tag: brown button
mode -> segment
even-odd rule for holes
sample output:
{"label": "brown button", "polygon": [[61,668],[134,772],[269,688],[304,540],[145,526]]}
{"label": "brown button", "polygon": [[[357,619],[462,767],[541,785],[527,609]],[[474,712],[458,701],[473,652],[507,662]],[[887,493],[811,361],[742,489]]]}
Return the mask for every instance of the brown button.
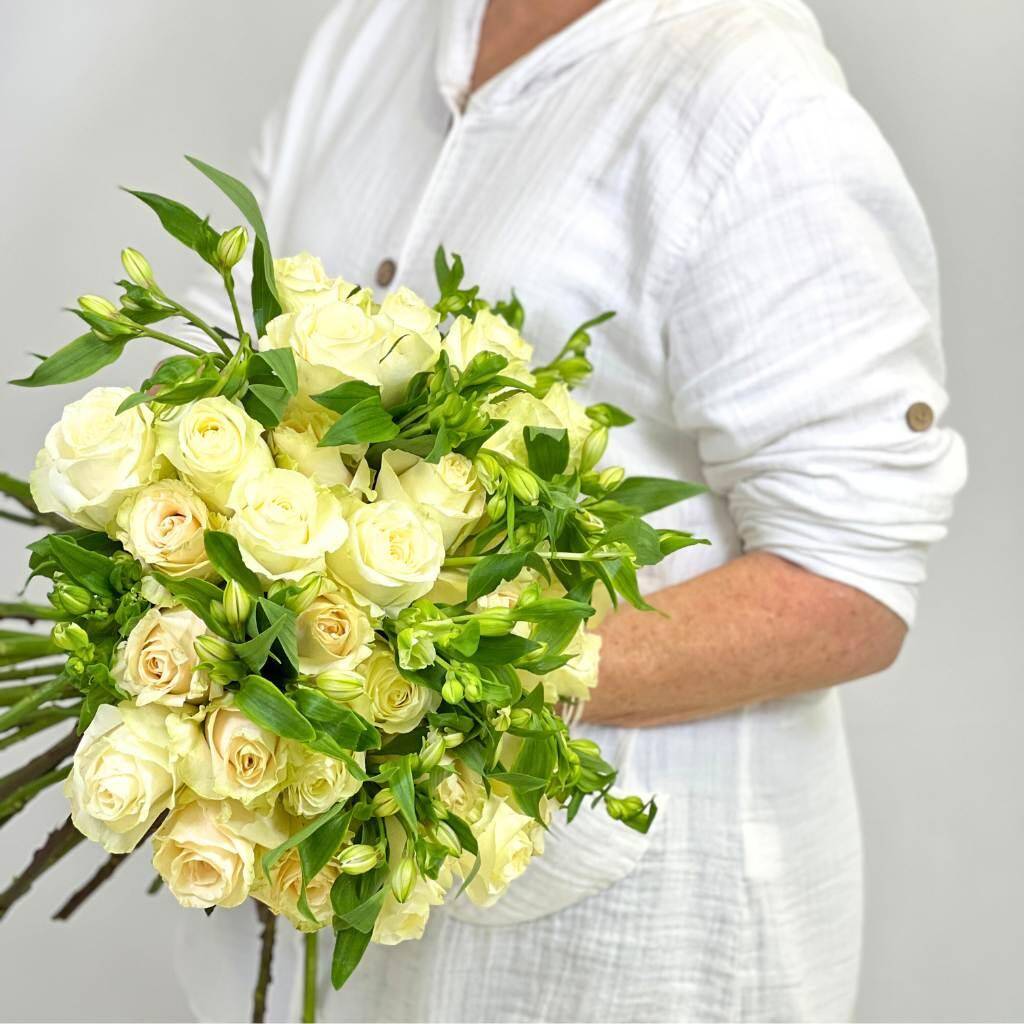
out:
{"label": "brown button", "polygon": [[906,421],[911,430],[915,432],[924,432],[932,426],[934,421],[934,413],[931,407],[925,402],[916,402],[908,408],[906,415]]}
{"label": "brown button", "polygon": [[396,264],[394,260],[386,258],[379,265],[376,272],[375,279],[378,285],[382,287],[386,287],[393,281],[396,271]]}

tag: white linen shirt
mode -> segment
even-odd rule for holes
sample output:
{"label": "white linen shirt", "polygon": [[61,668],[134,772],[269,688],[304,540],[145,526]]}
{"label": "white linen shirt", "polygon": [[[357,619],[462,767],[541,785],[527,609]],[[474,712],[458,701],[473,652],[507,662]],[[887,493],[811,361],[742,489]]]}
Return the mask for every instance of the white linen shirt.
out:
{"label": "white linen shirt", "polygon": [[[680,552],[642,574],[647,593],[702,573],[750,549],[766,550],[869,593],[910,623],[929,545],[941,537],[966,470],[962,441],[938,422],[945,410],[934,253],[925,221],[896,159],[866,113],[852,100],[808,10],[795,0],[607,0],[466,97],[485,0],[421,2],[346,0],[318,31],[290,98],[268,125],[257,163],[258,189],[277,255],[312,250],[332,273],[371,285],[393,260],[398,283],[434,295],[432,256],[439,242],[464,257],[468,279],[493,298],[515,289],[527,312],[524,332],[545,362],[579,323],[608,308],[618,316],[595,331],[594,372],[581,397],[612,401],[636,415],[633,427],[614,431],[605,464],[624,464],[630,473],[705,481],[709,494],[657,514],[657,525],[694,531],[714,544]],[[552,830],[545,855],[487,912],[460,901],[435,912],[423,941],[371,950],[345,990],[330,996],[325,948],[322,1020],[634,1020],[841,1019],[852,1011],[860,943],[860,830],[837,696],[831,690],[765,703],[707,720],[643,730],[583,726],[619,767],[622,790],[658,794],[662,812],[645,838],[595,812]],[[182,955],[198,1015],[226,1020],[247,1012],[253,921],[238,912],[193,919]],[[273,1003],[282,1017],[295,1012],[286,949],[276,969]],[[214,937],[235,943],[240,975],[232,988]],[[912,430],[907,411],[918,402],[935,412],[935,425]]]}

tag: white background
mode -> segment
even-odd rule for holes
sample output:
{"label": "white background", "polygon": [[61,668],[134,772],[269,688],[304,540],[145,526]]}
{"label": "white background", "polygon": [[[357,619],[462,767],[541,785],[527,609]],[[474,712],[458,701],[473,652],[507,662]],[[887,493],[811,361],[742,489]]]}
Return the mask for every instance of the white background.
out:
{"label": "white background", "polygon": [[[1022,585],[1020,511],[1024,504],[1021,465],[1024,316],[1024,3],[1012,0],[811,0],[858,96],[879,121],[917,186],[936,235],[942,265],[953,422],[967,438],[972,472],[948,541],[936,551],[917,626],[895,669],[845,690],[867,847],[867,924],[860,1020],[1021,1020],[1024,1016],[1024,871]],[[174,286],[187,279],[189,257],[161,233],[152,214],[112,186],[119,183],[176,196],[217,214],[224,209],[205,182],[180,159],[184,150],[239,173],[262,116],[285,86],[328,0],[286,4],[262,1],[4,0],[0,5],[0,285],[4,377],[28,372],[28,351],[50,351],[79,332],[61,307],[85,290],[111,294],[121,245],[132,244],[150,254],[162,281]],[[170,965],[178,909],[168,895],[144,896],[152,871],[141,854],[68,924],[49,923],[47,916],[103,856],[96,849],[79,849],[0,924],[0,1015],[7,1020],[178,1020],[189,1016]],[[0,467],[25,476],[46,429],[83,385],[42,391],[0,389]],[[64,808],[57,792],[40,799],[0,834],[0,882],[21,866]],[[14,594],[24,575],[23,531],[5,524],[0,529],[3,596]],[[152,362],[152,352],[141,352],[101,378],[104,383],[132,381]],[[0,754],[0,773],[15,762]],[[216,223],[235,223],[226,210]]]}

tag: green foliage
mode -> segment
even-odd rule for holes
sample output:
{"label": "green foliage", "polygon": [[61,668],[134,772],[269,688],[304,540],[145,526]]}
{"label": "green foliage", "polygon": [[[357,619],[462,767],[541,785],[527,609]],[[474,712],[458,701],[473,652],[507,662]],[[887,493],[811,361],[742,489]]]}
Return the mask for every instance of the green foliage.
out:
{"label": "green foliage", "polygon": [[74,340],[41,361],[28,377],[14,380],[9,383],[25,387],[38,387],[63,384],[86,379],[117,360],[123,352],[127,339],[107,340],[90,331]]}

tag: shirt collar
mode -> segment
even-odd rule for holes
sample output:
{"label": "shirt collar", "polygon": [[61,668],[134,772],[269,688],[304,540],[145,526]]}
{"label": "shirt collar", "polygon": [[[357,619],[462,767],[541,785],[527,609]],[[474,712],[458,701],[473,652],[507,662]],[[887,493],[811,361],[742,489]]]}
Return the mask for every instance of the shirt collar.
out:
{"label": "shirt collar", "polygon": [[[624,36],[662,21],[679,17],[727,1],[723,0],[603,0],[597,6],[517,60],[481,87],[473,97],[474,105],[504,105],[555,79],[589,56],[621,40]],[[438,43],[435,64],[437,83],[442,96],[454,114],[461,113],[467,101],[487,0],[437,0],[440,11]],[[819,31],[813,16],[801,0],[754,0],[765,7],[793,18],[815,33]]]}

